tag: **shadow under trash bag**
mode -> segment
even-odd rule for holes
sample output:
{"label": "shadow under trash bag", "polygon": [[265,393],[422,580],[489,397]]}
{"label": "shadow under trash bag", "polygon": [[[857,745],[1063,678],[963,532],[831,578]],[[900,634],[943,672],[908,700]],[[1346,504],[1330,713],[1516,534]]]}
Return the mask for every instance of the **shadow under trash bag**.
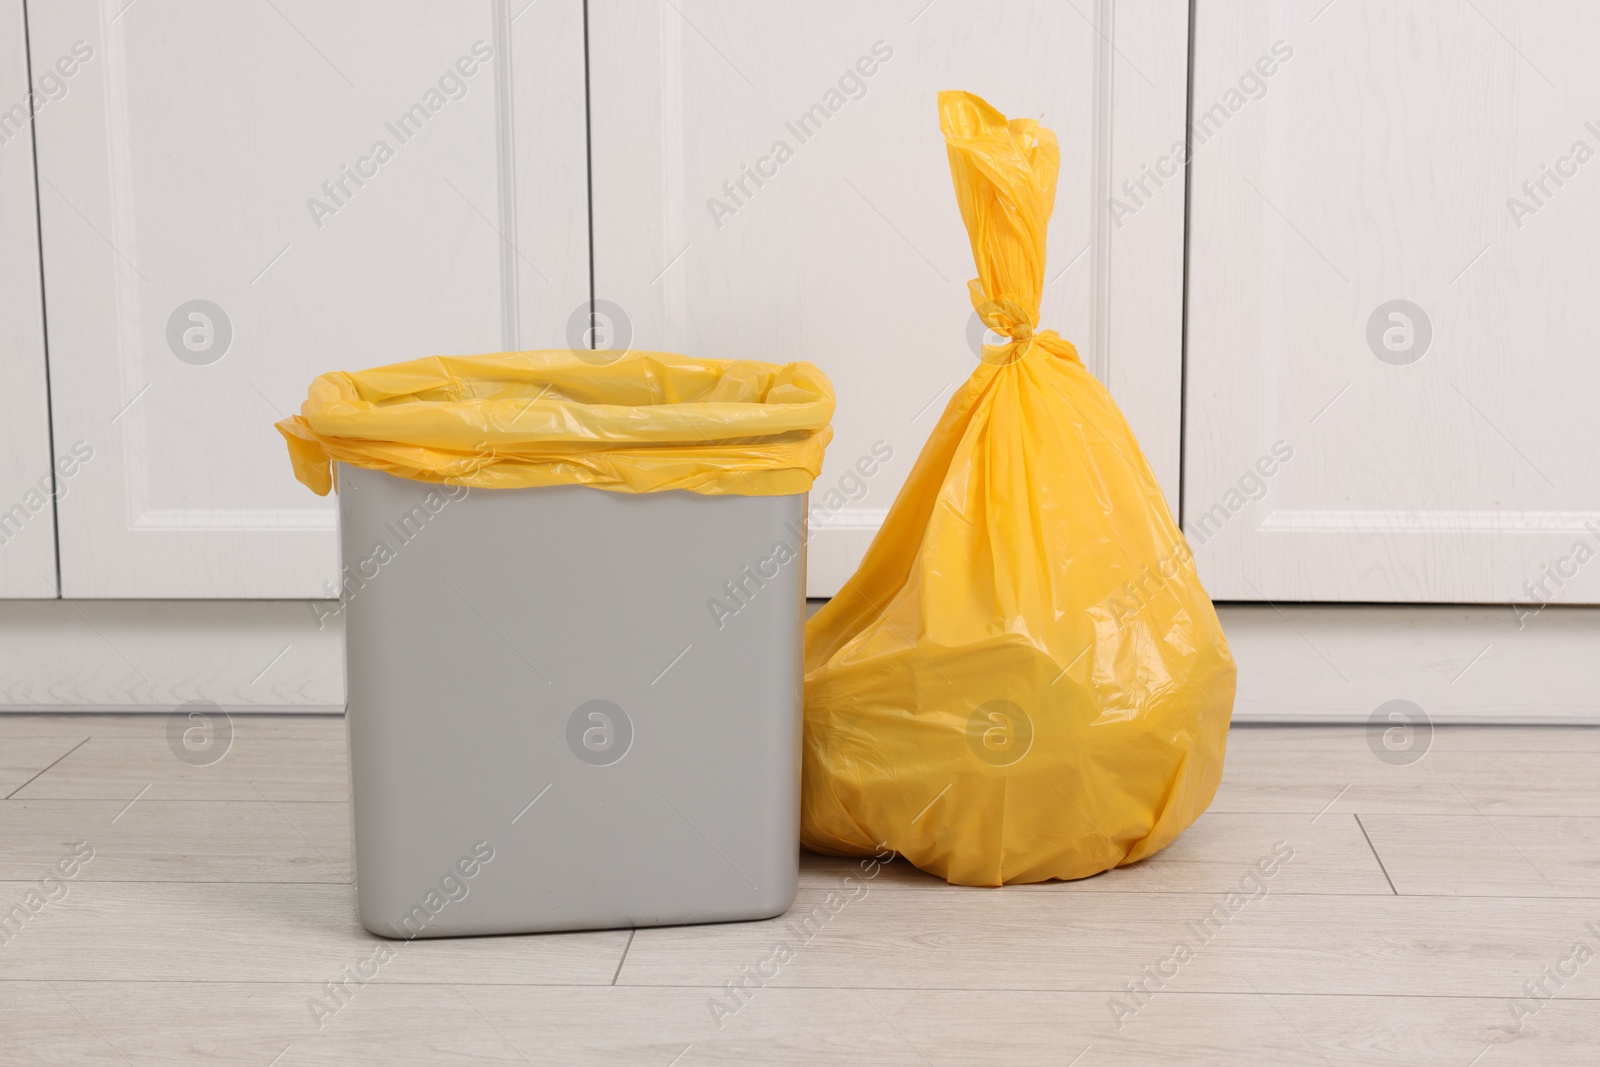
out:
{"label": "shadow under trash bag", "polygon": [[1190,550],[1122,413],[1065,339],[1036,327],[1059,160],[1055,135],[1029,118],[1010,121],[971,93],[944,92],[938,102],[954,184],[980,277],[968,285],[980,319],[1010,342],[983,348],[983,361],[953,396],[853,579],[807,623],[801,840],[821,853],[869,856],[886,846],[952,883],[984,885],[1080,878],[1145,858],[1168,844],[1207,807],[1220,780],[1236,671],[1212,603],[1198,580]]}

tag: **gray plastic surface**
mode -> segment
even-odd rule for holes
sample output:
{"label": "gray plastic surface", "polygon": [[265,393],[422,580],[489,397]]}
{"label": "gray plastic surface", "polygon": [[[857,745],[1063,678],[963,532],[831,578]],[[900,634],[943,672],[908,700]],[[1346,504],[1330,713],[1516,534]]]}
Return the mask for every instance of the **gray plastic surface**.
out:
{"label": "gray plastic surface", "polygon": [[781,914],[794,899],[797,882],[806,497],[717,497],[678,492],[632,495],[574,487],[498,490],[437,486],[343,465],[339,468],[350,740],[359,914],[368,930],[389,937],[495,934],[755,919]]}

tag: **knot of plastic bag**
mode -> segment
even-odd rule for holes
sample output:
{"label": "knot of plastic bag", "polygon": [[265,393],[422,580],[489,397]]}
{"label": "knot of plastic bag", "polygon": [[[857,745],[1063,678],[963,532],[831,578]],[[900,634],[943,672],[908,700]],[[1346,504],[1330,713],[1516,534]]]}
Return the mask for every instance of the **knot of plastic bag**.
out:
{"label": "knot of plastic bag", "polygon": [[1003,298],[999,300],[982,300],[974,303],[979,318],[989,329],[1010,339],[1003,345],[982,345],[982,358],[985,363],[1004,365],[1021,360],[1037,345],[1054,355],[1073,360],[1079,360],[1075,347],[1052,330],[1036,331],[1036,315],[1011,299]]}

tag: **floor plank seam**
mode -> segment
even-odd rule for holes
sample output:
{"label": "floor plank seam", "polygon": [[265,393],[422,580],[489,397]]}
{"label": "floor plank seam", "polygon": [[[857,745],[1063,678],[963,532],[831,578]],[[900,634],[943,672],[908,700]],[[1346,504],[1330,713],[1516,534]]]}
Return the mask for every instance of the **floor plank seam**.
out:
{"label": "floor plank seam", "polygon": [[632,944],[638,931],[636,927],[630,931],[628,940],[625,945],[610,984],[616,986],[622,969]]}
{"label": "floor plank seam", "polygon": [[[328,886],[349,888],[353,883],[345,881],[324,880],[320,881],[280,881],[253,879],[199,879],[178,881],[159,879],[80,879],[75,884],[83,886],[116,885],[163,886],[237,885],[246,886]],[[0,886],[15,885],[33,885],[37,883],[24,879],[0,879]]]}
{"label": "floor plank seam", "polygon": [[1399,896],[1397,889],[1387,871],[1384,863],[1369,835],[1359,814],[1355,814],[1355,820],[1363,835],[1371,851],[1392,891],[1393,895]]}
{"label": "floor plank seam", "polygon": [[[13,799],[9,796],[0,799],[0,803],[33,804],[41,803],[60,804],[104,804],[123,799],[119,797],[34,797]],[[209,805],[236,804],[265,806],[271,802],[246,798],[203,798],[177,797],[173,798],[159,798],[143,801],[147,804],[202,804]],[[348,805],[348,800],[310,800],[281,800],[280,803],[304,804]]]}
{"label": "floor plank seam", "polygon": [[[177,887],[199,885],[282,886],[318,886],[351,888],[354,883],[345,881],[289,881],[221,879],[191,880],[129,879],[81,879],[76,885],[128,885]],[[1440,893],[1409,892],[1405,894],[1390,893],[1410,900],[1459,901],[1505,900],[1523,902],[1600,900],[1600,892],[1588,894]],[[1108,890],[1084,891],[1081,895],[1099,897],[1125,896],[1199,898],[1227,897],[1229,889],[1183,891],[1179,890]],[[1273,891],[1273,897],[1348,899],[1369,899],[1383,896],[1380,891],[1338,893],[1311,891]],[[486,935],[486,936],[527,937],[583,935],[615,931],[557,931],[547,934]],[[26,878],[0,878],[0,887],[11,885],[26,886],[36,884]],[[1063,896],[1079,896],[1068,890],[1048,891]],[[828,891],[824,886],[810,890],[821,895]],[[660,927],[665,931],[682,927]]]}
{"label": "floor plank seam", "polygon": [[46,767],[42,769],[7,795],[4,799],[9,801],[18,793],[91,740],[93,736],[85,738],[67,752],[63,754]]}
{"label": "floor plank seam", "polygon": [[[1409,818],[1460,818],[1477,815],[1472,811],[1421,812],[1405,810],[1369,810],[1367,814]],[[1576,820],[1600,820],[1600,815],[1580,815],[1553,813],[1498,812],[1495,817],[1519,819]],[[1299,816],[1320,814],[1309,810],[1293,811],[1263,811],[1208,809],[1206,815],[1249,816]]]}
{"label": "floor plank seam", "polygon": [[[839,992],[859,991],[896,993],[1017,994],[1079,995],[1090,996],[1126,993],[1125,987],[1076,988],[897,985],[789,984],[762,987],[775,990]],[[411,988],[443,988],[453,985],[469,988],[547,990],[661,990],[722,991],[721,984],[666,984],[586,982],[476,982],[441,978],[433,981],[404,981],[384,979],[382,985]],[[59,977],[0,977],[0,985],[47,984],[54,982],[85,985],[170,986],[196,985],[304,989],[314,979],[284,980],[227,979],[118,979]],[[1295,991],[1274,988],[1263,990],[1269,996],[1308,998],[1489,1002],[1503,1004],[1512,993],[1442,994]],[[1174,989],[1163,991],[1163,997],[1256,997],[1260,994],[1254,990]],[[1569,1003],[1600,1003],[1600,995],[1568,996],[1557,993],[1552,1000]]]}

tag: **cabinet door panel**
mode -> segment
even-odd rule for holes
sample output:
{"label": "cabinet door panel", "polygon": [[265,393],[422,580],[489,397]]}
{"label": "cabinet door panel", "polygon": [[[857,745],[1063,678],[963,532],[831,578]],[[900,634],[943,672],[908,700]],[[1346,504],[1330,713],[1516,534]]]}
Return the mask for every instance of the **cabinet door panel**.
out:
{"label": "cabinet door panel", "polygon": [[[595,284],[600,313],[624,319],[632,345],[715,357],[813,361],[832,378],[839,396],[833,444],[814,494],[809,593],[830,596],[851,573],[953,390],[976,365],[967,279],[976,274],[950,182],[935,100],[939,89],[972,89],[1009,114],[1038,117],[1059,135],[1062,159],[1041,321],[1076,343],[1090,368],[1111,385],[1174,502],[1178,467],[1183,181],[1169,181],[1130,215],[1109,211],[1110,194],[1181,142],[1186,75],[1187,6],[1170,2],[1066,4],[948,0],[865,5],[841,1],[757,6],[733,0],[591,0],[589,7],[593,131]],[[880,467],[873,451],[881,442],[894,456]]]}
{"label": "cabinet door panel", "polygon": [[[1185,526],[1209,590],[1218,598],[1398,602],[1600,601],[1600,477],[1591,425],[1600,372],[1591,350],[1600,326],[1600,263],[1592,251],[1600,225],[1600,164],[1578,163],[1600,151],[1600,76],[1587,53],[1600,28],[1600,10],[1584,4],[1305,2],[1202,0],[1196,14],[1191,240]],[[1249,78],[1256,61],[1286,50],[1269,78]]]}
{"label": "cabinet door panel", "polygon": [[55,518],[52,495],[71,489],[70,479],[53,482],[37,230],[31,116],[38,102],[30,97],[22,0],[0,0],[0,109],[0,188],[0,391],[0,557],[0,598],[36,598],[56,596]]}
{"label": "cabinet door panel", "polygon": [[[63,587],[69,597],[315,597],[336,588],[335,509],[296,483],[272,422],[297,409],[314,375],[428,355],[558,343],[571,309],[588,297],[583,190],[581,3],[553,0],[514,21],[502,2],[214,5],[200,2],[128,5],[73,0],[32,9],[35,56],[79,55],[64,97],[39,115],[39,159],[57,450],[82,440],[95,450],[60,512]],[[516,143],[521,132],[540,137],[543,154]],[[551,89],[564,85],[568,96],[547,109]]]}

